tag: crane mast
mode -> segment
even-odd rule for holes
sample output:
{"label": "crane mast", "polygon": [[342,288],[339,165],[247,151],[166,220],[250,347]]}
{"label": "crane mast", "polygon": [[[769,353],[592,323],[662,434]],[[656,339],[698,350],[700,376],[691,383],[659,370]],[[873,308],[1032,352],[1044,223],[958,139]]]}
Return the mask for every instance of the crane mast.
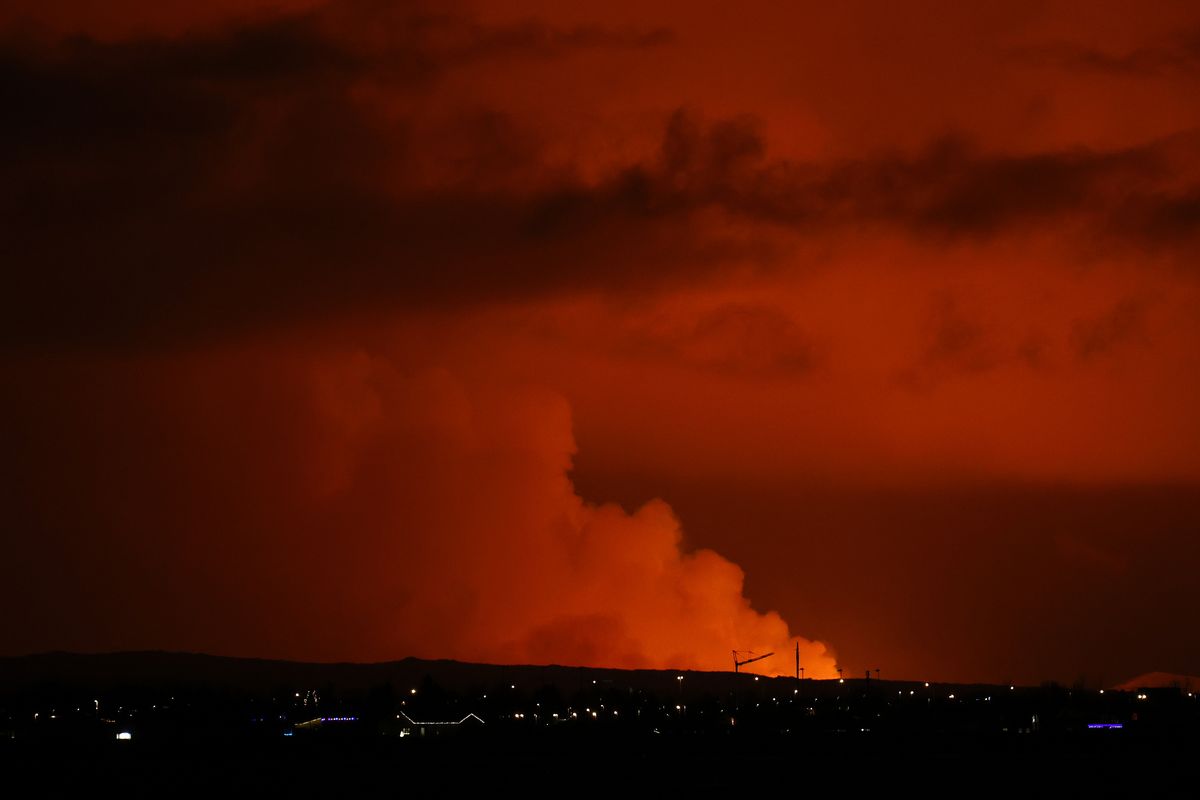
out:
{"label": "crane mast", "polygon": [[[761,655],[755,655],[750,651],[741,651],[733,650],[733,657],[735,668],[735,673],[740,672],[740,667],[772,656],[775,653],[771,652]],[[739,657],[744,654],[751,657],[743,659]]]}

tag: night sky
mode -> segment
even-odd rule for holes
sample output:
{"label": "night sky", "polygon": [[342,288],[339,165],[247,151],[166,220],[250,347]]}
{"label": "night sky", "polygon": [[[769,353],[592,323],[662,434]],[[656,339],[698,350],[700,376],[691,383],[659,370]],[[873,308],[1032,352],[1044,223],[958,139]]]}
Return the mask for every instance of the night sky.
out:
{"label": "night sky", "polygon": [[0,653],[158,649],[330,661],[429,658],[625,667],[731,669],[731,649],[781,654],[754,667],[790,675],[795,642],[812,678],[879,668],[885,678],[1112,684],[1151,670],[1200,675],[1200,6],[1189,2],[539,2],[16,0],[0,9],[0,531]]}

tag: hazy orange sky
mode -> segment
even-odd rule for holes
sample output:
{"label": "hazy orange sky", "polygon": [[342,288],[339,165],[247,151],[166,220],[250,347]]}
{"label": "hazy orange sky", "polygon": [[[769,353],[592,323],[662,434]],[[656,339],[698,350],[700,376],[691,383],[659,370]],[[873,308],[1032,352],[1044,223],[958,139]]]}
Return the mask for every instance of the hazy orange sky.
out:
{"label": "hazy orange sky", "polygon": [[[159,648],[322,660],[425,658],[728,669],[731,651],[800,648],[811,675],[880,668],[885,677],[1110,684],[1150,670],[1199,674],[1200,395],[1200,8],[1185,2],[928,3],[416,2],[15,2],[0,10],[0,192],[4,289],[0,296],[0,484],[7,558],[1,652]],[[779,656],[762,671],[791,671]]]}

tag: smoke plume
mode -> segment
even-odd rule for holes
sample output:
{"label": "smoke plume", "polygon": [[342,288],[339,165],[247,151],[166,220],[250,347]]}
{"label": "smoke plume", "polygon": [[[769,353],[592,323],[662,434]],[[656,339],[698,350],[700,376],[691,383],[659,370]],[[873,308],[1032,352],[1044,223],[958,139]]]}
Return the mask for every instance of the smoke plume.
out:
{"label": "smoke plume", "polygon": [[[76,396],[88,385],[89,405],[14,405],[28,455],[47,454],[53,436],[66,436],[87,464],[65,471],[27,460],[26,491],[15,497],[24,528],[57,553],[41,553],[56,569],[40,571],[39,590],[26,586],[47,626],[4,633],[27,648],[89,648],[90,641],[295,658],[377,660],[410,655],[505,663],[551,663],[633,668],[729,669],[732,649],[780,654],[755,665],[757,671],[790,673],[796,641],[809,676],[829,675],[834,663],[823,644],[794,638],[779,614],[757,612],[743,593],[743,570],[714,551],[685,549],[679,521],[665,503],[654,500],[630,514],[615,504],[592,505],[579,497],[569,476],[574,446],[568,405],[559,395],[534,388],[499,386],[439,369],[404,370],[387,358],[360,354],[243,350],[55,371],[44,376]],[[63,581],[90,583],[97,604],[86,609],[56,607],[54,584]],[[42,639],[48,629],[60,637],[79,626],[52,623],[67,614],[90,616],[90,624],[71,641]],[[96,547],[108,548],[111,567],[104,575],[87,568]]]}

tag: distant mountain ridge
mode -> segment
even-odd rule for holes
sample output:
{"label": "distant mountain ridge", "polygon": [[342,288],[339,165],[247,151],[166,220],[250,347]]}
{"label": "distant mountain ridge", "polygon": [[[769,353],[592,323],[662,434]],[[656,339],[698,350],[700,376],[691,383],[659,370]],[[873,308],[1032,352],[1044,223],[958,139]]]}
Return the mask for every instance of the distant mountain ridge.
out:
{"label": "distant mountain ridge", "polygon": [[[281,686],[312,687],[333,684],[340,690],[364,690],[390,683],[397,688],[415,687],[428,677],[445,688],[458,691],[501,684],[520,684],[526,689],[550,684],[567,690],[608,683],[655,692],[703,691],[722,692],[745,687],[758,679],[769,685],[796,680],[743,673],[684,670],[634,670],[554,665],[500,665],[412,658],[376,663],[322,663],[235,657],[161,651],[135,651],[95,654],[56,652],[0,658],[0,692],[10,692],[37,685],[58,684],[99,689],[135,685],[145,687],[186,685],[224,687],[254,692],[269,691]],[[923,684],[918,681],[883,681],[878,683],[909,687]],[[821,681],[807,679],[806,685],[835,685],[837,679]],[[988,684],[938,683],[942,686],[984,686]],[[864,678],[847,678],[846,683],[864,683]],[[686,687],[677,681],[683,675]]]}
{"label": "distant mountain ridge", "polygon": [[1200,691],[1200,677],[1156,671],[1144,674],[1112,687],[1113,690],[1132,691],[1143,688],[1178,688],[1185,691]]}
{"label": "distant mountain ridge", "polygon": [[[755,681],[793,681],[793,678],[771,678],[745,673],[680,670],[633,670],[555,665],[500,665],[408,657],[396,661],[368,663],[340,662],[329,663],[223,656],[184,652],[142,651],[90,654],[61,651],[21,656],[0,657],[0,692],[13,692],[32,686],[52,683],[84,687],[204,685],[266,692],[280,686],[318,686],[332,684],[342,689],[364,690],[390,683],[396,687],[415,686],[428,677],[448,689],[459,690],[505,683],[518,683],[527,688],[549,684],[569,690],[596,683],[618,683],[623,686],[661,692],[679,690],[678,677],[684,676],[688,690],[727,691]],[[1141,688],[1180,688],[1186,691],[1200,691],[1200,677],[1162,672],[1150,672],[1109,688],[1113,690],[1134,691]],[[923,682],[885,679],[881,683],[909,686]],[[934,683],[943,686],[987,686],[991,684]],[[864,678],[846,678],[846,682],[862,683]],[[837,681],[805,681],[811,684],[826,684]]]}
{"label": "distant mountain ridge", "polygon": [[447,689],[460,690],[503,683],[522,684],[527,687],[551,684],[566,688],[617,681],[624,686],[656,691],[678,690],[677,677],[685,675],[690,688],[723,690],[754,681],[756,675],[682,670],[628,670],[552,665],[499,665],[413,658],[374,663],[319,663],[159,651],[135,651],[97,654],[58,652],[0,658],[0,691],[8,692],[35,685],[56,684],[102,688],[133,685],[148,687],[182,685],[223,687],[251,691],[268,691],[281,686],[318,686],[332,684],[340,689],[364,690],[390,683],[397,687],[416,686],[428,677]]}

